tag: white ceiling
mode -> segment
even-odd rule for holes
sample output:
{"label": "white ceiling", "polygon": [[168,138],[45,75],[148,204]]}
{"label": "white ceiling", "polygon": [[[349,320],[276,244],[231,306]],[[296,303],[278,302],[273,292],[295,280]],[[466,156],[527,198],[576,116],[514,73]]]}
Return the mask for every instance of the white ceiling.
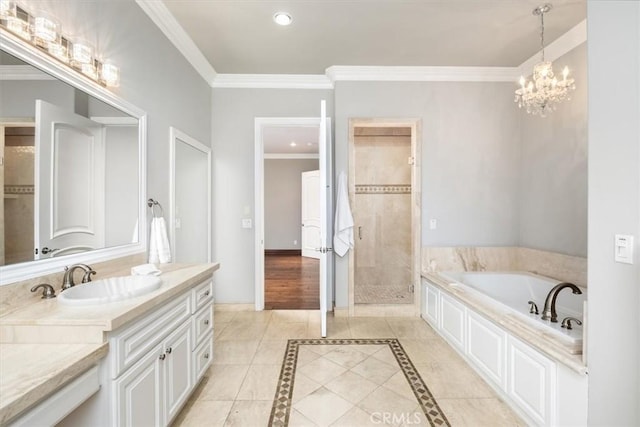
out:
{"label": "white ceiling", "polygon": [[[517,66],[539,51],[539,18],[532,15],[531,11],[545,0],[294,0],[282,1],[260,0],[163,0],[165,5],[217,73],[271,74],[324,74],[327,68],[334,65],[407,66]],[[545,36],[547,45],[586,18],[586,0],[553,0],[553,11],[545,16]],[[276,25],[271,18],[276,11],[286,11],[292,15],[293,23],[286,27]]]}

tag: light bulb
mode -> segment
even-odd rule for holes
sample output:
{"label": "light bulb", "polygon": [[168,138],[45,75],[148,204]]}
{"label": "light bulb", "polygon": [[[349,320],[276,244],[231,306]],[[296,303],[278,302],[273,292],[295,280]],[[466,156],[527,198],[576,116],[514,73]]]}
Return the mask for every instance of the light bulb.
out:
{"label": "light bulb", "polygon": [[567,66],[565,66],[562,73],[563,75],[563,79],[566,80],[569,74],[569,70]]}
{"label": "light bulb", "polygon": [[524,77],[525,76],[521,76],[519,82],[522,88],[526,87],[525,86],[526,81]]}
{"label": "light bulb", "polygon": [[275,22],[279,25],[284,26],[290,25],[292,21],[292,16],[285,12],[279,12],[275,14],[273,18]]}
{"label": "light bulb", "polygon": [[100,75],[101,73],[101,78],[107,86],[112,87],[117,87],[119,84],[119,69],[114,65],[109,63],[105,63],[101,65]]}
{"label": "light bulb", "polygon": [[90,64],[92,60],[93,50],[91,46],[87,44],[80,41],[77,41],[72,44],[71,52],[70,57],[71,55],[72,64],[80,69],[83,64]]}

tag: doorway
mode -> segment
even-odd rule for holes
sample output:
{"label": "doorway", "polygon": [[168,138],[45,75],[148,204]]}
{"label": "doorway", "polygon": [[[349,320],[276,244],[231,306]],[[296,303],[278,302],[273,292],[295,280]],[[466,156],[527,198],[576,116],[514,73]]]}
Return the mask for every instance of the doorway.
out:
{"label": "doorway", "polygon": [[[302,236],[304,228],[302,218],[302,172],[322,169],[318,143],[320,136],[320,118],[255,118],[256,135],[255,190],[255,228],[256,248],[255,257],[256,279],[256,310],[271,309],[318,309],[322,307],[321,294],[321,260],[302,256]],[[324,299],[331,302],[333,293],[331,288]],[[327,122],[325,135],[329,134],[330,126]]]}
{"label": "doorway", "polygon": [[355,240],[354,250],[350,252],[349,293],[349,314],[357,316],[359,312],[401,315],[414,315],[419,313],[419,291],[421,223],[420,218],[420,149],[418,141],[419,123],[417,119],[351,119],[350,123],[349,146],[349,194],[353,209]]}

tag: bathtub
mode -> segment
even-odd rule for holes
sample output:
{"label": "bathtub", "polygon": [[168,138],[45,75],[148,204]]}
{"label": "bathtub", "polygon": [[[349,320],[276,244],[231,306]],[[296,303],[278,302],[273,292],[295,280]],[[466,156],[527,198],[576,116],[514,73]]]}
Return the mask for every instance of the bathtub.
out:
{"label": "bathtub", "polygon": [[[447,281],[458,292],[470,293],[489,304],[497,311],[508,315],[511,314],[522,320],[523,325],[527,326],[535,331],[550,334],[565,342],[573,347],[581,347],[583,338],[583,327],[572,322],[572,329],[561,328],[562,319],[569,316],[583,320],[583,311],[584,303],[587,299],[587,288],[581,288],[582,294],[577,295],[572,293],[571,289],[563,289],[558,295],[556,302],[556,308],[558,319],[558,323],[553,323],[548,320],[542,320],[541,316],[547,294],[559,281],[526,272],[442,272],[438,274]],[[530,314],[528,301],[534,301],[538,307],[540,315]]]}

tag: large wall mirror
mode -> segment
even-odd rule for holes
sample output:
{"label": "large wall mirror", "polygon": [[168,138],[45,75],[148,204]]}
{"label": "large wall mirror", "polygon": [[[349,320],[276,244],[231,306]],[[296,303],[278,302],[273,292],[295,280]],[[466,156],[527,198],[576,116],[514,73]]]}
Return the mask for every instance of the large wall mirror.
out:
{"label": "large wall mirror", "polygon": [[59,270],[62,266],[76,262],[94,262],[146,250],[145,233],[146,228],[145,193],[145,118],[142,112],[114,96],[110,92],[59,64],[36,49],[3,37],[0,53],[0,150],[3,160],[0,170],[0,283],[5,284]]}

